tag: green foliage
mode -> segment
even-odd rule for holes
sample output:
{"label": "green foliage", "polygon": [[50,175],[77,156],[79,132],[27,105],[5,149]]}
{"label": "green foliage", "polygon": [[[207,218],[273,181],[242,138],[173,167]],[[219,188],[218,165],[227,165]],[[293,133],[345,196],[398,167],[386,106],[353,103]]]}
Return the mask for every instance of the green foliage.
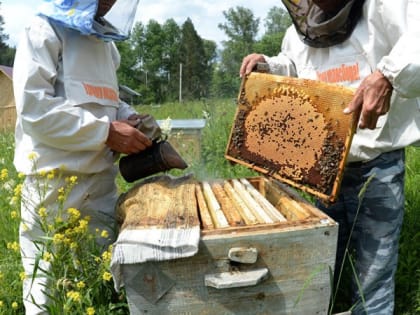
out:
{"label": "green foliage", "polygon": [[212,91],[214,95],[225,97],[232,97],[238,91],[239,83],[239,71],[242,60],[245,56],[253,52],[257,36],[259,23],[259,19],[254,17],[252,10],[239,6],[234,9],[222,12],[227,21],[218,25],[219,28],[225,32],[229,39],[223,42],[223,49],[221,53],[221,59],[214,76]]}
{"label": "green foliage", "polygon": [[420,268],[419,264],[420,258],[420,251],[419,247],[420,241],[420,217],[419,213],[420,207],[420,195],[418,186],[420,181],[420,147],[410,147],[406,149],[406,172],[405,193],[406,199],[404,219],[400,240],[398,269],[396,275],[396,314],[403,314],[407,315],[416,314],[420,311]]}
{"label": "green foliage", "polygon": [[[14,57],[15,53],[15,49],[8,46],[6,42],[9,38],[9,36],[5,33],[4,32],[4,27],[3,29],[4,22],[3,18],[0,14],[0,65],[12,66],[13,64]],[[0,5],[1,7],[1,3],[0,1]]]}
{"label": "green foliage", "polygon": [[207,79],[209,71],[208,70],[207,59],[204,43],[197,33],[191,20],[188,18],[182,27],[182,38],[180,48],[180,62],[182,65],[182,99],[191,100],[208,96],[208,81]]}

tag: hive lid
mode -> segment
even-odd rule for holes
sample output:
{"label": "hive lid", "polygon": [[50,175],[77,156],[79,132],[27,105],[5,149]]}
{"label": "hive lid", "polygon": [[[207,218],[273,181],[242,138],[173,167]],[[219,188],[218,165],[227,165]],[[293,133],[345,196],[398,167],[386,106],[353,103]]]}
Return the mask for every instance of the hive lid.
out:
{"label": "hive lid", "polygon": [[225,154],[226,159],[255,170],[260,173],[270,176],[328,202],[334,202],[338,193],[345,163],[357,122],[357,115],[344,115],[343,110],[353,97],[354,89],[312,80],[292,78],[269,74],[253,72],[243,79],[238,99],[238,106]]}

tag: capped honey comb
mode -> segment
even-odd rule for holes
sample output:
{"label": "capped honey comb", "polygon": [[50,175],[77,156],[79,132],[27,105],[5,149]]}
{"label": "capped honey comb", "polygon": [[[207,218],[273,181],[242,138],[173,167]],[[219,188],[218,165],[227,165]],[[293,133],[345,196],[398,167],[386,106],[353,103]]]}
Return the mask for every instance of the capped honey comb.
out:
{"label": "capped honey comb", "polygon": [[238,99],[238,106],[226,151],[225,157],[230,161],[244,165],[261,173],[266,174],[318,197],[328,202],[334,202],[338,192],[346,159],[357,122],[355,115],[344,115],[343,110],[353,97],[354,90],[344,87],[312,80],[292,78],[263,73],[254,72],[243,79]]}

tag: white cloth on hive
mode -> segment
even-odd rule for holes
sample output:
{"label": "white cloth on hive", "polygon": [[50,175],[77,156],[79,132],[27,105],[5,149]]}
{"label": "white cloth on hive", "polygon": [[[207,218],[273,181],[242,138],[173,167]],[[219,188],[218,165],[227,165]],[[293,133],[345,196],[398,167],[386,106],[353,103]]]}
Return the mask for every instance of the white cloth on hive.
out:
{"label": "white cloth on hive", "polygon": [[111,272],[113,276],[116,290],[118,290],[124,285],[120,266],[124,264],[129,264],[142,263],[148,261],[160,261],[188,257],[195,255],[198,251],[198,246],[200,238],[200,226],[183,229],[163,229],[123,230],[119,235],[113,247],[113,252],[111,262]]}

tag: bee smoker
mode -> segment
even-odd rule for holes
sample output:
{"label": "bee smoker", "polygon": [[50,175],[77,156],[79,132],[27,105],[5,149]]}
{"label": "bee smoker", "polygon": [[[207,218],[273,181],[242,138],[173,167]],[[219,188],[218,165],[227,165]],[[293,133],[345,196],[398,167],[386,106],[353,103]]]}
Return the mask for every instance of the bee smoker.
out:
{"label": "bee smoker", "polygon": [[122,176],[127,182],[133,182],[137,180],[151,175],[157,173],[166,171],[172,169],[184,169],[188,167],[187,163],[182,158],[167,140],[162,139],[161,130],[155,119],[150,115],[142,115],[140,122],[136,127],[153,141],[152,146],[141,152],[122,157],[119,162],[119,169]]}

